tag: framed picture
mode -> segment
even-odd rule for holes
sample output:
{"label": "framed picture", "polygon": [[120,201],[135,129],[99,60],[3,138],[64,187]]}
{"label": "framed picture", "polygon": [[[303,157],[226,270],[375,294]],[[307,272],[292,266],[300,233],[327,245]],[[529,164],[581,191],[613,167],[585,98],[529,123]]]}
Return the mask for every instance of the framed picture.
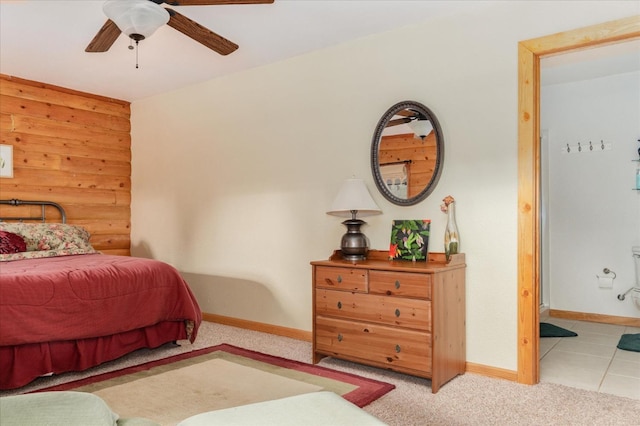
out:
{"label": "framed picture", "polygon": [[389,255],[389,260],[427,261],[428,257],[428,244],[430,229],[430,219],[421,219],[417,220],[392,220],[391,237]]}
{"label": "framed picture", "polygon": [[11,178],[13,177],[13,146],[9,145],[0,145],[0,177]]}

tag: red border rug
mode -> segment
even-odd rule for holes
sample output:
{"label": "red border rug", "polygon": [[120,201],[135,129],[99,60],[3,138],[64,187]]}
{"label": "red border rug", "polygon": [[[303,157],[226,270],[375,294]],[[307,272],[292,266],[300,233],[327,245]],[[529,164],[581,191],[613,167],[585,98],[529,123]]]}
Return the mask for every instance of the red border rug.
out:
{"label": "red border rug", "polygon": [[330,379],[356,386],[357,388],[340,396],[362,408],[394,389],[395,385],[363,377],[353,374],[334,370],[324,367],[270,355],[226,344],[215,346],[185,353],[123,369],[94,376],[38,390],[35,392],[70,390],[126,375],[148,370],[153,368],[215,352],[220,351],[276,366]]}

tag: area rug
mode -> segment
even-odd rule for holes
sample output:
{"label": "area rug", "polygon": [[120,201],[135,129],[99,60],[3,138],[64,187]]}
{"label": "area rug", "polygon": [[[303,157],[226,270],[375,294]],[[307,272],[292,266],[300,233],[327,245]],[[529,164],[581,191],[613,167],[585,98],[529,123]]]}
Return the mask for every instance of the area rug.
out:
{"label": "area rug", "polygon": [[620,339],[618,345],[617,343],[617,348],[629,351],[640,352],[640,333],[635,334],[623,334]]}
{"label": "area rug", "polygon": [[573,337],[578,336],[577,333],[549,323],[544,323],[540,322],[540,337]]}
{"label": "area rug", "polygon": [[164,425],[173,424],[198,413],[324,390],[332,391],[361,408],[394,389],[394,385],[314,365],[273,356],[229,345],[223,344],[84,379],[47,388],[38,391],[70,390],[94,393],[104,399],[111,409],[123,417],[142,417],[151,419]]}

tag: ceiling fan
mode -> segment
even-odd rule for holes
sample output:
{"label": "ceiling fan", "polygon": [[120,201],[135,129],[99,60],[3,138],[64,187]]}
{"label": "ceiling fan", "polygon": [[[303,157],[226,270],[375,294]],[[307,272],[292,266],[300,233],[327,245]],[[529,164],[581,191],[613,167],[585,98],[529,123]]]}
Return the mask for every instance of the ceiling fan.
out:
{"label": "ceiling fan", "polygon": [[388,122],[385,127],[390,127],[413,122],[415,120],[425,120],[425,118],[418,112],[411,109],[405,109],[400,111],[396,112],[394,116],[401,116],[402,118],[393,119]]}
{"label": "ceiling fan", "polygon": [[415,137],[423,140],[433,131],[433,126],[429,119],[419,112],[409,108],[397,112],[393,115],[402,117],[389,120],[385,127],[391,127],[404,124],[408,125],[414,133]]}
{"label": "ceiling fan", "polygon": [[149,36],[159,27],[166,24],[196,41],[222,55],[228,55],[237,49],[238,45],[179,13],[167,7],[160,6],[164,3],[171,6],[194,6],[240,4],[270,4],[275,0],[107,0],[102,8],[109,18],[86,48],[85,52],[107,52],[122,32],[137,42]]}

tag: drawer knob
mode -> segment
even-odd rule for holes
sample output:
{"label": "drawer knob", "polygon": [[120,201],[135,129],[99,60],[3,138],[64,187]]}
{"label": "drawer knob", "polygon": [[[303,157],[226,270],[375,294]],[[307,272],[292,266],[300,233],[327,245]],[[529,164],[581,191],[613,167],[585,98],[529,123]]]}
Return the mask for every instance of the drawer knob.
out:
{"label": "drawer knob", "polygon": [[337,308],[340,309],[342,308],[342,304],[339,300],[337,303]]}
{"label": "drawer knob", "polygon": [[396,353],[400,353],[401,352],[401,348],[400,345],[396,345],[395,349]]}
{"label": "drawer knob", "polygon": [[342,278],[341,275],[338,275],[337,278],[337,282],[340,283],[342,282]]}
{"label": "drawer knob", "polygon": [[337,339],[340,343],[343,339],[343,336],[340,334],[338,334]]}
{"label": "drawer knob", "polygon": [[400,288],[400,282],[401,281],[397,280],[395,282],[395,288],[398,289]]}
{"label": "drawer knob", "polygon": [[396,309],[395,311],[395,315],[396,317],[400,317],[400,313],[401,314],[399,309]]}

